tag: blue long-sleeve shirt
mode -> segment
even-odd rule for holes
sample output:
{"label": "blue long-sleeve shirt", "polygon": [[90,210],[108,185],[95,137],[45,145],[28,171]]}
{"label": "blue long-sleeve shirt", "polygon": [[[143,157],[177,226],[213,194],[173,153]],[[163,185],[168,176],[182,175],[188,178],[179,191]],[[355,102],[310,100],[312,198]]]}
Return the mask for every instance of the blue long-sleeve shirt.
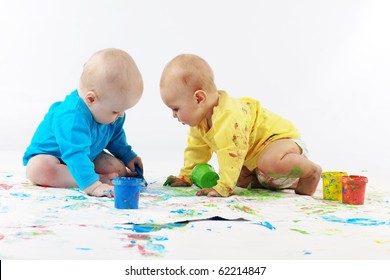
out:
{"label": "blue long-sleeve shirt", "polygon": [[52,105],[37,129],[23,157],[23,164],[27,165],[28,161],[35,155],[40,154],[48,154],[56,157],[60,159],[66,164],[79,187],[82,190],[99,180],[99,177],[94,170],[94,165],[93,160],[105,149],[106,149],[126,164],[133,159],[136,155],[132,148],[127,142],[123,126],[126,117],[118,118],[113,124],[101,124],[95,121],[90,111],[85,103],[79,96],[76,89],[61,102],[57,102]]}

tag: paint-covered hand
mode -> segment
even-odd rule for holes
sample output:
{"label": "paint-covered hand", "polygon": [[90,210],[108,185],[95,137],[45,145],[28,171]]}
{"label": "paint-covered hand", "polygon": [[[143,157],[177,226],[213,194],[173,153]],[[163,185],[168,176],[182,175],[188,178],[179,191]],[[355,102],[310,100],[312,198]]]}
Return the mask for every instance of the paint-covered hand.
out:
{"label": "paint-covered hand", "polygon": [[138,156],[136,156],[126,165],[129,169],[129,173],[126,175],[130,177],[135,177],[139,176],[136,170],[136,166],[138,166],[140,170],[143,170],[143,166],[142,159]]}
{"label": "paint-covered hand", "polygon": [[101,197],[105,196],[110,197],[114,197],[114,188],[112,185],[101,183],[103,182],[98,181],[97,182],[88,187],[84,190],[85,193],[92,196]]}
{"label": "paint-covered hand", "polygon": [[185,181],[184,178],[179,178],[175,176],[171,175],[170,175],[164,183],[163,186],[181,187],[186,187],[191,186],[191,184]]}
{"label": "paint-covered hand", "polygon": [[205,188],[200,190],[195,194],[198,196],[202,196],[217,197],[221,197],[221,195],[216,191],[212,188]]}

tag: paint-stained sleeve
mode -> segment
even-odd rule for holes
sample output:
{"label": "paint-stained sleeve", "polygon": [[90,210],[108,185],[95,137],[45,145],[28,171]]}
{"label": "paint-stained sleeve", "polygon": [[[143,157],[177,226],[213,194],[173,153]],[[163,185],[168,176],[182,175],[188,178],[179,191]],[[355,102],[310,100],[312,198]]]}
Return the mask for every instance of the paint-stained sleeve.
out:
{"label": "paint-stained sleeve", "polygon": [[192,170],[196,165],[202,163],[206,163],[210,160],[212,155],[212,151],[209,146],[203,139],[196,128],[191,128],[189,134],[187,141],[187,146],[184,152],[184,165],[180,172],[179,177],[184,178],[187,182],[192,183],[191,178],[190,180]]}
{"label": "paint-stained sleeve", "polygon": [[245,115],[226,110],[214,121],[213,125],[215,133],[214,138],[217,149],[216,151],[219,167],[219,174],[220,178],[217,184],[214,188],[221,196],[226,197],[231,195],[235,187],[249,147],[249,133],[246,121]]}

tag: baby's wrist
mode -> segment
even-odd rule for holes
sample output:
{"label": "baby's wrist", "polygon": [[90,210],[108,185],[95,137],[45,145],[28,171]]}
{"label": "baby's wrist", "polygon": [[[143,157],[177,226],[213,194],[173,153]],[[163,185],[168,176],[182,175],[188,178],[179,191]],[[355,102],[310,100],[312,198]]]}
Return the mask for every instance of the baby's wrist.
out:
{"label": "baby's wrist", "polygon": [[92,195],[96,189],[97,189],[102,185],[104,184],[99,180],[97,181],[96,182],[92,184],[84,190],[86,192],[84,193],[90,194]]}

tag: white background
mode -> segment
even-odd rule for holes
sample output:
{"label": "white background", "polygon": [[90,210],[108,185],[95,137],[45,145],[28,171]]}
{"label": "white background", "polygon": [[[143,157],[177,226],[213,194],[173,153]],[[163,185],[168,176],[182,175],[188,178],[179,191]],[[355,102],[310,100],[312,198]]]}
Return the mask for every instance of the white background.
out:
{"label": "white background", "polygon": [[[134,57],[144,77],[144,94],[140,102],[127,112],[126,130],[129,142],[143,159],[146,168],[154,163],[175,162],[167,167],[172,174],[179,171],[188,128],[176,122],[159,97],[159,79],[164,65],[179,53],[195,53],[206,59],[214,70],[218,88],[226,90],[234,97],[249,96],[260,100],[263,106],[293,121],[300,130],[309,148],[312,160],[322,165],[323,169],[352,172],[381,170],[384,175],[390,167],[390,105],[390,1],[330,0],[326,1],[204,0],[190,1],[180,0],[148,1],[122,0],[12,1],[0,0],[0,151],[5,154],[10,151],[18,152],[14,162],[21,165],[21,157],[40,121],[52,103],[61,100],[77,86],[83,63],[96,51],[108,47],[123,48]],[[2,163],[1,168],[10,163]],[[373,182],[377,178],[368,178]]]}

